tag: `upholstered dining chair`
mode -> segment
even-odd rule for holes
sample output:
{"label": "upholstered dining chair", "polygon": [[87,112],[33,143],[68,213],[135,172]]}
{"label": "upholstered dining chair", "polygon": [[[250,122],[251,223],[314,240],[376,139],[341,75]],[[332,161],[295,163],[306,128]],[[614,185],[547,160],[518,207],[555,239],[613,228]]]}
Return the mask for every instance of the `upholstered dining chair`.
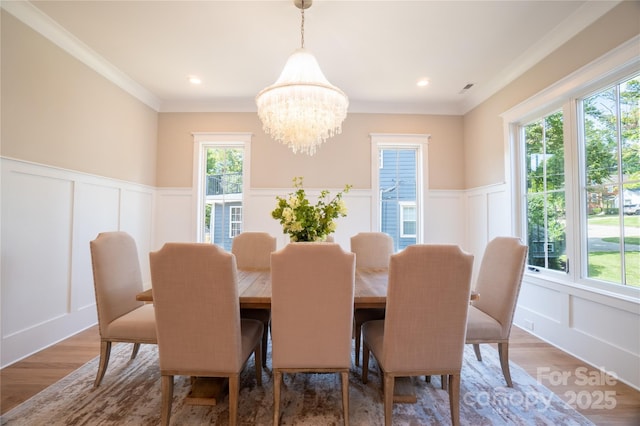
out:
{"label": "upholstered dining chair", "polygon": [[[351,237],[350,242],[350,251],[356,254],[356,269],[363,268],[382,269],[387,270],[389,265],[389,258],[394,252],[394,247],[393,238],[388,234],[381,232],[361,232]],[[360,366],[361,327],[364,322],[372,320],[384,319],[385,313],[384,309],[361,309],[354,309],[354,330],[355,346],[354,353],[356,366]]]}
{"label": "upholstered dining chair", "polygon": [[182,375],[196,377],[227,377],[229,382],[229,425],[236,425],[238,414],[239,376],[253,352],[257,385],[261,385],[261,340],[263,325],[260,321],[240,318],[235,257],[216,245],[200,243],[167,243],[158,251],[150,253],[150,261],[153,293],[156,315],[162,395],[161,424],[169,425],[173,395],[174,375]]}
{"label": "upholstered dining chair", "polygon": [[102,232],[90,244],[90,248],[101,345],[98,371],[94,383],[94,388],[99,386],[105,374],[109,361],[112,343],[117,342],[133,343],[132,360],[136,357],[141,344],[153,344],[157,342],[156,336],[155,315],[153,305],[136,301],[136,294],[144,291],[137,249],[135,241],[127,232]]}
{"label": "upholstered dining chair", "polygon": [[[243,232],[233,238],[231,251],[236,257],[237,269],[260,270],[270,270],[270,254],[275,251],[277,243],[276,238],[265,232]],[[262,365],[266,368],[267,362],[267,351],[269,328],[271,313],[270,309],[254,309],[244,308],[239,311],[242,318],[256,319],[262,322],[264,326],[262,345]]]}
{"label": "upholstered dining chair", "polygon": [[362,376],[364,384],[368,381],[369,353],[373,353],[382,374],[384,398],[385,425],[391,425],[395,377],[426,375],[434,374],[448,376],[448,386],[452,424],[459,425],[459,405],[460,379],[465,339],[465,332],[469,300],[473,257],[454,245],[413,245],[391,256],[390,262],[385,319],[370,321],[363,324],[363,353]]}
{"label": "upholstered dining chair", "polygon": [[527,258],[528,248],[518,238],[510,237],[496,237],[488,243],[484,253],[476,281],[475,290],[480,296],[469,308],[466,339],[466,343],[472,344],[478,361],[482,361],[480,343],[497,343],[500,361],[503,374],[508,387],[513,387],[510,374],[508,354],[509,338],[514,314]]}
{"label": "upholstered dining chair", "polygon": [[319,373],[339,372],[341,376],[343,415],[344,424],[349,425],[348,375],[351,362],[351,350],[355,269],[355,257],[352,253],[344,252],[337,243],[291,243],[271,255],[272,297],[272,366],[274,374],[274,425],[279,423],[280,413],[281,384],[284,373],[308,372]]}

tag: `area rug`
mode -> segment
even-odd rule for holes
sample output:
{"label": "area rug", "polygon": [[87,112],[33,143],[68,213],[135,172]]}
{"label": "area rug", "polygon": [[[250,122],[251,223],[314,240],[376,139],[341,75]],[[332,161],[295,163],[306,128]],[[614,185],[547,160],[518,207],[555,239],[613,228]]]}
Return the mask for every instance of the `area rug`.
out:
{"label": "area rug", "polygon": [[[113,348],[109,367],[99,389],[92,388],[98,363],[98,357],[1,417],[1,425],[156,425],[160,423],[161,389],[156,345],[143,345],[136,359],[130,360],[131,345],[117,344]],[[471,345],[466,345],[461,384],[460,421],[464,425],[593,425],[590,421],[577,412],[515,364],[510,363],[514,388],[505,387],[496,351],[487,345],[483,345],[483,362],[476,361]],[[281,425],[342,425],[340,382],[338,374],[296,374],[286,375],[282,390]],[[414,381],[418,403],[395,403],[393,409],[393,425],[430,425],[451,424],[448,393],[441,389],[440,377],[433,377],[429,384],[423,379]],[[360,368],[352,364],[350,379],[350,425],[384,425],[384,415],[379,372],[372,360],[368,384],[362,384]],[[252,359],[242,375],[239,403],[239,425],[272,425],[273,377],[270,368],[264,369],[262,387],[256,385]],[[215,406],[196,406],[184,404],[184,398],[189,393],[190,379],[176,376],[171,425],[228,425],[228,401],[225,397]]]}

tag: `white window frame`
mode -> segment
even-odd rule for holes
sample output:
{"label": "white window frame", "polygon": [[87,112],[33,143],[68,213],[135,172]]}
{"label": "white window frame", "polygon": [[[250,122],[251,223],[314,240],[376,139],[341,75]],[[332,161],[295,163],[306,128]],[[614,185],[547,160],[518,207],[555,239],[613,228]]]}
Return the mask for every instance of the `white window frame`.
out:
{"label": "white window frame", "polygon": [[416,233],[417,231],[417,212],[416,203],[412,202],[403,201],[399,202],[400,212],[400,238],[413,238],[417,237],[417,234],[410,234],[405,232],[405,223],[407,222],[404,217],[405,213],[405,208],[413,208],[416,218],[415,223],[416,221]]}
{"label": "white window frame", "polygon": [[526,241],[526,211],[522,203],[526,180],[525,169],[522,165],[524,158],[522,134],[520,128],[525,124],[559,109],[563,109],[565,148],[565,186],[567,225],[566,232],[566,255],[570,262],[567,272],[540,269],[533,271],[529,269],[526,273],[548,281],[556,281],[564,284],[579,286],[589,290],[636,299],[640,298],[640,289],[633,287],[591,279],[587,277],[587,252],[582,249],[586,240],[585,201],[580,189],[580,181],[584,172],[576,169],[581,167],[581,155],[578,143],[580,129],[577,110],[578,100],[623,78],[632,76],[640,71],[640,58],[637,54],[637,47],[640,42],[640,36],[636,36],[589,64],[566,77],[503,114],[505,142],[505,168],[508,172],[507,185],[510,193],[513,222],[513,233]]}
{"label": "white window frame", "polygon": [[[230,206],[230,210],[229,233],[229,238],[233,238],[242,232],[243,220],[243,206]],[[234,234],[234,224],[236,227],[239,223],[240,229],[238,233]],[[234,217],[238,215],[239,210],[240,221],[234,220]],[[244,163],[243,166],[244,168]]]}
{"label": "white window frame", "polygon": [[202,176],[206,167],[206,151],[208,147],[225,148],[243,148],[243,204],[248,196],[249,190],[251,142],[252,133],[240,132],[229,132],[225,133],[217,132],[193,132],[194,146],[192,200],[194,222],[192,226],[192,230],[196,242],[203,242],[204,231],[203,220],[203,215],[205,199],[205,190],[206,190]]}
{"label": "white window frame", "polygon": [[371,172],[372,199],[371,218],[372,230],[380,231],[381,227],[379,173],[381,162],[379,158],[379,151],[385,149],[400,149],[404,148],[415,149],[417,154],[417,164],[416,177],[417,181],[416,196],[416,243],[420,244],[425,241],[424,231],[425,215],[426,208],[424,203],[427,199],[428,189],[428,145],[430,138],[430,134],[400,134],[370,133],[371,147]]}

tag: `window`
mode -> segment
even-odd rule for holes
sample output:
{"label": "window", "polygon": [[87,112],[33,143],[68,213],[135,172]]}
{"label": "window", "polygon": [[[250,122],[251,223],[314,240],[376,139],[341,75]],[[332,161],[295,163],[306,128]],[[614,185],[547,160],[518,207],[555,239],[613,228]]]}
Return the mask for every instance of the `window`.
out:
{"label": "window", "polygon": [[640,286],[640,213],[634,206],[640,202],[640,61],[631,41],[503,115],[513,146],[514,192],[517,196],[515,217],[519,217],[518,230],[529,246],[529,269],[544,275],[564,277],[570,281],[638,297]]}
{"label": "window", "polygon": [[242,206],[231,206],[230,209],[229,237],[229,238],[233,238],[238,235],[242,232]]}
{"label": "window", "polygon": [[529,248],[529,264],[555,270],[564,270],[566,266],[565,241],[565,225],[566,221],[565,192],[563,119],[562,111],[558,111],[524,126],[524,143],[526,175],[526,190],[523,202],[526,207],[526,218],[527,240]]}
{"label": "window", "polygon": [[401,238],[416,238],[417,222],[416,207],[415,202],[400,202],[400,212],[401,234]]}
{"label": "window", "polygon": [[391,135],[373,134],[372,139],[372,177],[375,209],[373,220],[373,229],[387,233],[393,238],[395,251],[399,251],[409,245],[423,242],[422,228],[422,204],[427,186],[423,178],[426,161],[426,145],[428,141],[429,135]]}
{"label": "window", "polygon": [[247,182],[249,145],[250,139],[250,134],[238,134],[196,133],[193,138],[198,145],[194,161],[195,166],[194,187],[197,191],[198,196],[196,201],[197,233],[197,241],[216,244],[230,251],[233,238],[243,230],[243,199]]}
{"label": "window", "polygon": [[640,217],[635,209],[629,207],[640,202],[640,129],[639,125],[640,73],[579,100],[579,124],[581,128],[580,146],[584,176],[582,190],[586,223],[587,251],[586,255],[587,263],[586,273],[589,278],[640,287]]}

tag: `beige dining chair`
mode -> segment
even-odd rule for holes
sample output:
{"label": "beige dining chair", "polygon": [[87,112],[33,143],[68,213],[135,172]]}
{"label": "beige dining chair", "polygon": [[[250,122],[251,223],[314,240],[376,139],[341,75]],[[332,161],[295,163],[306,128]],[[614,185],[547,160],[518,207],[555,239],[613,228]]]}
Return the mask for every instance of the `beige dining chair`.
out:
{"label": "beige dining chair", "polygon": [[272,365],[274,376],[274,425],[279,424],[280,414],[281,384],[284,373],[310,372],[315,373],[341,373],[343,414],[344,425],[349,425],[349,405],[348,390],[349,370],[351,363],[351,346],[355,269],[355,257],[352,253],[344,252],[337,243],[291,243],[271,255],[272,294]]}
{"label": "beige dining chair", "polygon": [[[236,257],[237,268],[251,270],[270,270],[270,254],[275,251],[277,243],[276,238],[265,232],[243,232],[233,238],[231,251]],[[267,364],[267,353],[269,330],[269,326],[272,312],[268,309],[257,309],[241,308],[240,313],[241,317],[259,320],[263,323],[264,327],[262,345],[262,364],[265,368]]]}
{"label": "beige dining chair", "polygon": [[509,388],[513,386],[510,374],[508,353],[510,333],[527,257],[528,247],[522,243],[520,239],[512,237],[496,237],[487,245],[482,260],[475,287],[475,291],[479,294],[479,298],[473,302],[469,309],[467,328],[466,343],[472,344],[478,361],[482,361],[480,343],[497,343],[502,372]]}
{"label": "beige dining chair", "polygon": [[[393,238],[388,234],[381,232],[361,232],[351,237],[350,242],[350,251],[356,254],[356,269],[381,269],[388,270],[390,256],[394,253],[394,245]],[[354,310],[354,326],[355,348],[354,353],[356,366],[360,366],[361,327],[364,322],[372,320],[384,319],[386,310],[375,308],[368,309],[362,308]]]}
{"label": "beige dining chair", "polygon": [[395,377],[426,375],[448,375],[448,386],[452,424],[459,425],[460,376],[464,350],[466,322],[469,302],[473,256],[464,252],[454,245],[413,245],[391,256],[390,263],[385,319],[365,322],[362,327],[363,345],[362,379],[365,384],[368,380],[369,354],[373,353],[382,374],[384,398],[385,425],[392,425],[392,410]]}
{"label": "beige dining chair", "polygon": [[161,423],[168,426],[170,420],[173,395],[174,375],[198,377],[227,377],[229,384],[229,425],[236,425],[238,414],[239,377],[252,353],[254,353],[256,381],[261,386],[261,340],[263,325],[260,321],[240,318],[236,265],[234,256],[216,245],[199,243],[167,243],[158,251],[149,253],[157,327],[162,396]]}
{"label": "beige dining chair", "polygon": [[143,285],[137,249],[135,241],[127,232],[105,232],[100,234],[90,243],[90,247],[100,338],[100,359],[94,387],[99,386],[106,372],[113,342],[133,343],[132,360],[136,357],[141,344],[153,344],[157,342],[156,336],[155,315],[153,305],[137,301],[135,295],[143,291]]}

